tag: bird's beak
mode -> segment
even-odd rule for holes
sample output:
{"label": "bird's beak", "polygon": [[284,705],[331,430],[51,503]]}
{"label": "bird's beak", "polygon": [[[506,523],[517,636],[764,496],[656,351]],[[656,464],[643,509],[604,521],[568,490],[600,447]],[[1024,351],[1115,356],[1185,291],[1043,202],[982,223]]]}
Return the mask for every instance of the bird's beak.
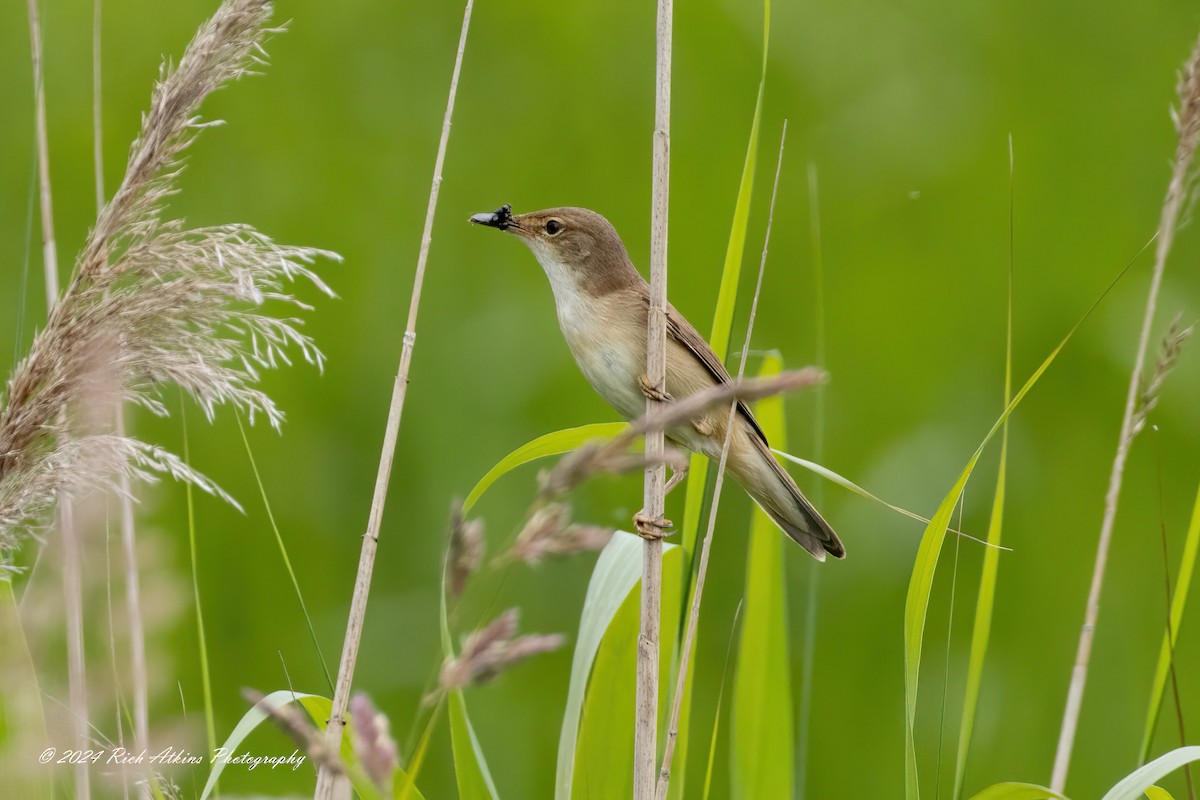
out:
{"label": "bird's beak", "polygon": [[506,204],[494,212],[484,212],[473,215],[468,219],[472,223],[492,227],[505,231],[512,229],[519,230],[521,226],[511,212],[511,205]]}

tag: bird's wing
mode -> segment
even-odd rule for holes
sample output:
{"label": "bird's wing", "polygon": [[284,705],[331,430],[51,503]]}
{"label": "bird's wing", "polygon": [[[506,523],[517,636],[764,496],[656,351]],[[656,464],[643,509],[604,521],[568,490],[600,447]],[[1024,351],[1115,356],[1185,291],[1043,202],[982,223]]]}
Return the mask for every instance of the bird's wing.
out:
{"label": "bird's wing", "polygon": [[[718,384],[731,383],[733,379],[725,366],[717,356],[707,342],[691,324],[673,306],[667,305],[667,332],[670,337],[693,353],[704,366]],[[737,401],[738,410],[749,426],[763,443],[767,445],[767,438],[749,408],[743,402]]]}

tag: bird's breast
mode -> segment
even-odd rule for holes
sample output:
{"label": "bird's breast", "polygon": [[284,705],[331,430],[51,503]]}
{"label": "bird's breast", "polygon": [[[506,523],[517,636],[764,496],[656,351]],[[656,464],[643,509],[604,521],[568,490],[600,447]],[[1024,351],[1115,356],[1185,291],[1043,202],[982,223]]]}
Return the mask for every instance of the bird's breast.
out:
{"label": "bird's breast", "polygon": [[602,299],[587,301],[576,299],[558,303],[559,323],[565,340],[585,377],[595,390],[622,415],[631,419],[641,415],[645,409],[645,398],[640,389],[640,377],[645,369],[645,332],[634,320],[624,319]]}

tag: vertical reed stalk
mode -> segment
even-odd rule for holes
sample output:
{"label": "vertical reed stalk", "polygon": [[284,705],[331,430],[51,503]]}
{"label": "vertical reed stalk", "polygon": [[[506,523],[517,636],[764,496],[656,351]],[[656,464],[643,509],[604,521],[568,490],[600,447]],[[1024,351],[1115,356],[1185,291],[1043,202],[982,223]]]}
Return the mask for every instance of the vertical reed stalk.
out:
{"label": "vertical reed stalk", "polygon": [[[653,135],[650,284],[647,355],[647,383],[661,393],[665,393],[666,363],[666,314],[672,31],[673,0],[658,0],[655,123]],[[644,538],[640,623],[636,683],[636,715],[634,769],[634,800],[653,800],[655,793],[655,771],[657,755],[659,656],[661,615],[662,544],[660,531]],[[645,435],[645,452],[650,466],[645,470],[643,514],[650,520],[660,521],[664,514],[665,440],[662,428],[653,428]],[[660,405],[657,400],[647,399],[647,413],[651,422]]]}
{"label": "vertical reed stalk", "polygon": [[[667,732],[663,761],[657,783],[656,800],[666,800],[678,730],[681,708],[698,621],[710,550],[732,436],[736,423],[737,401],[731,403],[721,455],[718,464],[709,516],[698,565],[695,585],[679,665],[670,721]],[[736,380],[740,384],[743,378],[763,280],[786,135],[787,120],[784,120],[764,243]]]}
{"label": "vertical reed stalk", "polygon": [[[412,294],[398,371],[394,383],[389,413],[367,529],[364,535],[357,574],[334,695],[331,716],[327,726],[326,739],[331,752],[339,752],[356,660],[360,643],[381,523],[409,378],[410,365],[415,344],[417,316],[432,234],[432,227],[438,198],[457,89],[474,0],[467,0],[460,35],[437,154],[415,274]],[[318,800],[332,800],[336,784],[345,782],[345,778],[337,775],[325,765],[321,766],[314,798]]]}
{"label": "vertical reed stalk", "polygon": [[1099,610],[1105,570],[1129,449],[1138,431],[1134,421],[1142,386],[1142,377],[1166,261],[1172,245],[1180,212],[1186,199],[1192,162],[1200,135],[1200,40],[1198,40],[1181,74],[1178,87],[1179,107],[1175,119],[1179,139],[1170,180],[1162,209],[1157,239],[1155,258],[1133,369],[1131,374],[1117,447],[1112,466],[1084,620],[1081,630],[1053,767],[1050,788],[1061,793],[1065,787],[1086,681]]}
{"label": "vertical reed stalk", "polygon": [[[88,733],[85,666],[82,624],[82,584],[78,532],[74,523],[70,497],[61,505],[58,517],[62,549],[63,588],[66,616],[69,686],[69,704],[78,748],[86,750]],[[27,0],[31,42],[31,55],[35,94],[35,115],[44,272],[48,315],[58,301],[59,291],[57,252],[53,220],[53,208],[50,179],[41,30],[37,0]],[[90,790],[87,762],[76,764],[76,797],[80,800],[90,800]]]}
{"label": "vertical reed stalk", "polygon": [[[148,683],[145,653],[144,628],[141,612],[131,482],[127,474],[122,473],[117,476],[125,582],[126,608],[129,623],[130,675],[133,686],[133,723],[134,745],[138,753],[148,750]],[[106,198],[103,159],[102,70],[102,0],[95,0],[93,11],[93,147],[95,194],[98,216],[103,210]],[[123,439],[126,435],[126,428],[123,402],[119,400],[115,403],[114,434]],[[150,797],[149,783],[142,780],[139,784],[139,796],[145,800]]]}

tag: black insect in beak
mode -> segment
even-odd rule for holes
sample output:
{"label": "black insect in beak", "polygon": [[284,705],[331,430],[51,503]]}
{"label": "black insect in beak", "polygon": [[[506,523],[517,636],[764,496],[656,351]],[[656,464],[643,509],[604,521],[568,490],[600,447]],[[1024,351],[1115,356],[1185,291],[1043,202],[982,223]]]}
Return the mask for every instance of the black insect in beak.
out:
{"label": "black insect in beak", "polygon": [[506,230],[510,227],[520,227],[514,222],[510,204],[506,204],[494,212],[485,212],[476,214],[470,217],[470,222],[496,228],[502,230]]}

